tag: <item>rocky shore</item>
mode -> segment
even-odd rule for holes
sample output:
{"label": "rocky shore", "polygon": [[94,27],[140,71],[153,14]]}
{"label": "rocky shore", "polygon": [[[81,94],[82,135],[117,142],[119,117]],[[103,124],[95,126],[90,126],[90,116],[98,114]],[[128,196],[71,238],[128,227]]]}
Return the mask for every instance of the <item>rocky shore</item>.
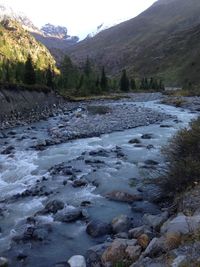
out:
{"label": "rocky shore", "polygon": [[[36,92],[29,92],[23,91],[22,95],[18,96],[21,92],[14,92],[17,96],[13,96],[13,90],[10,91],[8,96],[3,93],[0,94],[0,102],[2,102],[2,105],[0,109],[0,130],[11,128],[19,126],[24,126],[42,120],[46,120],[50,117],[54,117],[60,115],[65,115],[81,108],[87,109],[85,108],[89,105],[102,105],[110,103],[121,103],[125,101],[128,102],[153,101],[161,98],[163,96],[159,93],[142,94],[128,94],[124,100],[124,98],[117,100],[112,99],[108,100],[103,99],[73,102],[65,100],[60,97],[56,97],[54,94],[49,96],[45,94]],[[8,98],[15,99],[12,104],[9,99],[8,102]],[[27,100],[21,106],[21,101],[25,99]],[[15,98],[20,98],[18,100]],[[26,93],[27,95],[23,95]]]}

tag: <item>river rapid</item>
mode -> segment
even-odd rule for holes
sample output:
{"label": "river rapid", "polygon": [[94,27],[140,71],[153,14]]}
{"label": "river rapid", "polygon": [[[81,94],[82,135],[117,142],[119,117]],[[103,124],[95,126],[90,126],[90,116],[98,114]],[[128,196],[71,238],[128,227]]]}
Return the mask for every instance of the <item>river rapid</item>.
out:
{"label": "river rapid", "polygon": [[[142,194],[143,200],[138,204],[145,206],[150,200],[157,189],[148,184],[148,180],[153,179],[165,164],[160,150],[179,129],[187,126],[189,122],[198,115],[182,109],[160,104],[156,101],[134,103],[141,108],[147,108],[173,116],[163,122],[107,134],[96,137],[72,140],[56,145],[47,146],[44,150],[37,150],[33,148],[34,142],[48,137],[48,126],[56,124],[59,120],[59,116],[27,126],[5,131],[0,138],[1,150],[11,145],[10,153],[4,153],[0,155],[0,255],[7,257],[11,262],[11,266],[47,267],[54,266],[59,262],[67,261],[73,255],[85,255],[88,248],[100,243],[111,240],[113,236],[104,236],[92,239],[86,232],[86,224],[93,219],[109,223],[113,218],[121,214],[129,215],[136,226],[140,223],[143,214],[135,212],[131,203],[110,200],[105,196],[112,191],[121,191],[133,194]],[[44,212],[45,205],[54,199],[64,203],[66,210],[81,209],[81,215],[69,223],[59,220],[54,211]],[[34,234],[26,231],[32,227],[36,230]],[[132,139],[138,139],[138,143],[128,143]],[[81,180],[82,184],[75,182]]]}

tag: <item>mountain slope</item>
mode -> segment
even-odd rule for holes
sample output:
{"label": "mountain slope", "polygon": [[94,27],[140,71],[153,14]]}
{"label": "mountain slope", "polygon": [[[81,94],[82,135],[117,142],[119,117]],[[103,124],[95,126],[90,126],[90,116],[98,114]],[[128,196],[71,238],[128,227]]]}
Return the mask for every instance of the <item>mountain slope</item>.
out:
{"label": "mountain slope", "polygon": [[[185,52],[190,58],[192,51],[189,39],[188,34],[192,36],[200,23],[200,0],[160,0],[148,9],[137,17],[128,21],[101,32],[93,38],[85,40],[68,49],[68,54],[77,62],[82,62],[88,56],[94,60],[98,65],[105,65],[107,70],[112,74],[116,75],[120,72],[122,68],[126,67],[129,72],[142,76],[158,75],[165,78],[167,83],[183,83],[182,77],[184,72],[189,68],[185,66]],[[195,47],[199,51],[198,45],[193,44]],[[173,62],[173,67],[169,62]]]}
{"label": "mountain slope", "polygon": [[25,62],[29,54],[30,54],[33,60],[35,65],[38,70],[42,70],[47,69],[50,64],[56,71],[55,61],[45,46],[35,40],[35,39],[28,31],[24,30],[18,22],[7,19],[4,19],[0,24],[0,62],[7,60],[13,63]]}

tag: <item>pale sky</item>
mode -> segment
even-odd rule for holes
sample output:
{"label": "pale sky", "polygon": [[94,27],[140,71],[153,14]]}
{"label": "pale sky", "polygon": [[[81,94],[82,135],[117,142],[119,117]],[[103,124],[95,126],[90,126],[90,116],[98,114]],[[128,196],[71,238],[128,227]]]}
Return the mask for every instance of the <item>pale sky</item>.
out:
{"label": "pale sky", "polygon": [[36,26],[40,27],[47,23],[51,23],[56,25],[67,26],[69,35],[77,35],[82,38],[86,36],[89,33],[95,30],[97,26],[98,26],[104,22],[104,23],[109,25],[129,19],[134,17],[153,4],[157,0],[0,0],[0,3],[4,2],[15,10],[20,11],[26,14],[33,22]]}

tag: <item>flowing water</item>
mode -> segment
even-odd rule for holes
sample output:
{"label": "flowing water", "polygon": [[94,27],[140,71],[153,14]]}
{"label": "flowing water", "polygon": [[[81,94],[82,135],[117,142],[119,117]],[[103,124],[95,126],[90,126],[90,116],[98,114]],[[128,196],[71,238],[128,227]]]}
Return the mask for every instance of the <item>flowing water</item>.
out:
{"label": "flowing water", "polygon": [[[104,240],[90,238],[86,232],[86,224],[85,220],[67,224],[54,221],[51,215],[37,216],[41,224],[51,225],[52,231],[48,233],[48,237],[42,242],[23,242],[15,244],[12,240],[13,237],[23,232],[27,225],[26,218],[32,216],[38,211],[42,210],[47,202],[53,199],[60,199],[69,206],[79,207],[83,201],[90,201],[92,204],[84,208],[88,215],[89,219],[99,219],[109,223],[114,217],[120,214],[126,214],[134,218],[135,215],[128,204],[108,200],[104,197],[106,193],[116,190],[132,193],[136,192],[136,186],[140,185],[144,179],[151,179],[154,173],[142,168],[146,160],[153,160],[159,163],[158,167],[162,168],[164,162],[160,153],[160,149],[177,130],[187,125],[196,115],[189,111],[148,101],[137,105],[151,108],[177,117],[177,120],[171,119],[162,123],[171,127],[160,127],[160,124],[151,125],[103,135],[99,137],[80,139],[49,147],[43,151],[36,151],[30,148],[36,139],[48,137],[47,128],[56,124],[58,118],[52,118],[47,121],[33,124],[32,128],[22,127],[14,129],[15,133],[7,131],[8,137],[0,139],[2,148],[5,142],[16,147],[13,155],[0,155],[0,204],[1,216],[0,225],[1,229],[0,240],[0,254],[7,256],[12,259],[12,266],[48,267],[53,266],[56,262],[65,261],[74,254],[84,254],[88,248]],[[49,172],[50,168],[63,162],[69,162],[73,167],[82,170],[77,176],[86,178],[89,182],[85,187],[73,188],[71,181],[64,185],[63,181],[67,178],[62,175],[52,176]],[[105,163],[95,169],[90,165],[85,165],[83,159],[77,159],[82,153],[102,149],[112,151],[117,145],[125,155],[124,159],[118,157],[111,151],[108,157],[97,157]],[[21,193],[25,190],[31,188],[41,181],[47,191],[53,192],[47,196],[31,196],[14,200],[11,196]],[[135,138],[141,139],[141,134],[152,133],[154,138],[141,140],[144,146],[139,147],[129,144],[129,140]],[[21,253],[27,256],[25,262],[17,261],[16,257]],[[152,145],[153,149],[147,149],[146,145]]]}

